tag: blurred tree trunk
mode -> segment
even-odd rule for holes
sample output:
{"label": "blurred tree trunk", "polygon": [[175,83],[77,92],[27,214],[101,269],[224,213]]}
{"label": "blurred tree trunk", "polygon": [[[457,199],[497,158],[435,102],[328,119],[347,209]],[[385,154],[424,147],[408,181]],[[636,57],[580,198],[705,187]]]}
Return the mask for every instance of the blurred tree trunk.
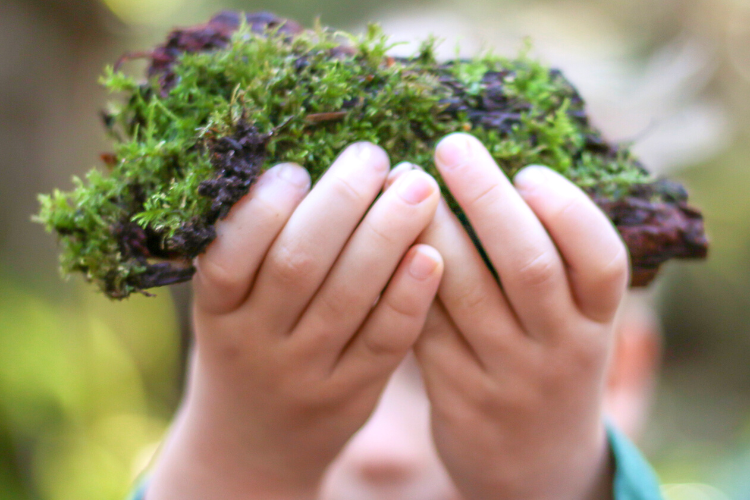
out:
{"label": "blurred tree trunk", "polygon": [[5,268],[20,276],[31,276],[41,288],[52,287],[52,294],[61,287],[48,278],[56,274],[54,239],[45,235],[40,226],[31,224],[30,216],[37,211],[36,193],[58,187],[70,187],[72,174],[94,165],[96,160],[95,152],[102,147],[103,141],[97,141],[102,135],[97,123],[96,107],[103,101],[94,96],[103,92],[95,86],[97,77],[108,54],[115,50],[116,40],[107,24],[116,28],[116,20],[94,0],[3,0],[0,4],[0,152],[0,171],[3,177],[0,188],[0,254]]}
{"label": "blurred tree trunk", "polygon": [[[0,255],[2,259],[0,271],[34,283],[40,292],[59,301],[63,296],[63,286],[57,278],[55,241],[29,219],[37,210],[36,193],[50,190],[56,186],[70,186],[70,176],[93,164],[99,143],[88,139],[102,136],[94,130],[96,118],[95,105],[102,101],[91,96],[100,92],[95,86],[102,61],[115,46],[113,33],[106,26],[115,22],[95,0],[1,0],[0,5],[0,175]],[[4,420],[0,420],[0,496],[19,500],[38,497],[32,477],[32,443],[21,442]]]}

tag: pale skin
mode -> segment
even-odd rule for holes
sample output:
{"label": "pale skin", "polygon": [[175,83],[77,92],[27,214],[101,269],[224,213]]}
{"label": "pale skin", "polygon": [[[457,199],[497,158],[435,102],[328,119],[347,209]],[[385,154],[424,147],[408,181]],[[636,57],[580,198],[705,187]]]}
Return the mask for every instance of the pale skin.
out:
{"label": "pale skin", "polygon": [[502,285],[502,290],[453,214],[442,203],[421,241],[435,247],[444,258],[446,271],[423,333],[414,348],[431,402],[433,436],[438,452],[456,485],[466,499],[514,498],[533,499],[603,499],[611,494],[611,473],[602,415],[607,362],[613,342],[614,320],[628,283],[628,253],[610,222],[584,193],[561,176],[543,167],[528,167],[515,177],[515,187],[500,171],[485,148],[471,136],[457,133],[440,142],[435,153],[438,169],[468,217],[490,259]]}
{"label": "pale skin", "polygon": [[431,246],[413,244],[432,219],[440,197],[437,183],[426,173],[414,172],[396,182],[369,208],[381,191],[390,168],[384,150],[362,142],[347,148],[310,193],[308,173],[296,165],[280,165],[266,172],[220,227],[218,240],[198,259],[194,287],[195,349],[192,358],[187,397],[157,465],[147,499],[315,499],[324,470],[356,430],[366,422],[390,376],[419,335],[442,275],[442,258]]}
{"label": "pale skin", "polygon": [[310,192],[307,175],[299,166],[283,165],[268,171],[219,227],[219,238],[197,261],[194,308],[196,344],[191,361],[188,392],[174,427],[153,472],[146,499],[316,499],[325,470],[372,413],[388,380],[410,349],[414,349],[430,400],[434,444],[462,499],[607,499],[611,490],[611,473],[601,414],[606,364],[612,342],[615,315],[627,284],[627,253],[611,224],[587,197],[565,179],[540,166],[524,170],[511,185],[478,141],[465,134],[453,134],[438,144],[435,161],[449,188],[465,210],[503,284],[501,288],[440,196],[436,182],[425,173],[404,164],[389,173],[386,153],[372,145],[358,144],[346,150]]}

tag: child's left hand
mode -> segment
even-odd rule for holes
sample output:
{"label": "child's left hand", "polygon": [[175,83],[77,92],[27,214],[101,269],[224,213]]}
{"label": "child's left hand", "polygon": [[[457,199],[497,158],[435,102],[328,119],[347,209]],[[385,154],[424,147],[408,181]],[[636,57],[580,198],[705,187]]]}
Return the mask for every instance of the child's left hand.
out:
{"label": "child's left hand", "polygon": [[436,248],[445,260],[445,272],[436,301],[415,350],[432,405],[432,425],[436,446],[456,485],[467,499],[579,500],[610,497],[612,473],[601,409],[607,360],[612,346],[615,316],[628,282],[628,258],[626,249],[609,220],[583,192],[561,176],[543,167],[529,167],[516,176],[514,188],[479,141],[465,134],[454,134],[443,140],[436,150],[436,163],[451,192],[466,213],[498,275],[500,287],[455,216],[443,201],[421,241]]}

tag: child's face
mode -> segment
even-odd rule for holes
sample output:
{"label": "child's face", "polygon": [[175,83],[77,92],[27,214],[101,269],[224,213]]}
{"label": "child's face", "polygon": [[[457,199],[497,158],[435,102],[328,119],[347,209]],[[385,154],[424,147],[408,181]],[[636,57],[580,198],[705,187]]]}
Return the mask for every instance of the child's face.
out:
{"label": "child's face", "polygon": [[431,438],[428,401],[414,358],[410,355],[396,371],[385,391],[374,413],[366,424],[352,439],[329,469],[323,488],[323,500],[457,500],[461,498],[438,457]]}

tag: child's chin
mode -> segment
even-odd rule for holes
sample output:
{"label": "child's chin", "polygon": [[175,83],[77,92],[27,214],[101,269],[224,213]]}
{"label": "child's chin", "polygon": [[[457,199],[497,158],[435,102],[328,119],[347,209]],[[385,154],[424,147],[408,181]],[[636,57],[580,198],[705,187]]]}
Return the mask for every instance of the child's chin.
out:
{"label": "child's chin", "polygon": [[332,489],[324,493],[320,500],[463,500],[463,498],[451,488],[446,491],[438,491],[433,487],[425,485],[421,488],[412,486],[406,487],[398,487],[400,486],[371,488],[367,487],[357,488],[352,488]]}

